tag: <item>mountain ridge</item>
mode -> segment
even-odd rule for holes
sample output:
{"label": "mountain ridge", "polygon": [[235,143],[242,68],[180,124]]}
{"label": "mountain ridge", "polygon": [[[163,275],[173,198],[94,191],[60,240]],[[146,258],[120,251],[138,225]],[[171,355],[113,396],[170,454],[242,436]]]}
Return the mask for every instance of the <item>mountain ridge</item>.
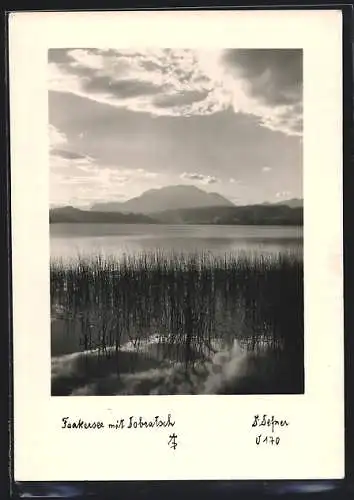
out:
{"label": "mountain ridge", "polygon": [[159,222],[143,214],[129,214],[117,212],[98,212],[87,210],[83,210],[70,206],[66,206],[58,208],[53,208],[49,210],[49,220],[50,224],[55,223],[108,223],[131,224],[138,224],[136,223],[145,224],[157,223]]}
{"label": "mountain ridge", "polygon": [[218,193],[213,192],[209,193],[195,186],[177,185],[151,189],[125,202],[116,202],[96,203],[89,209],[84,210],[70,206],[55,208],[51,208],[49,214],[50,223],[73,223],[78,222],[132,224],[210,224],[237,225],[254,224],[267,225],[272,224],[303,225],[303,200],[299,198],[277,201],[273,203],[267,202],[249,205],[236,205],[226,198]]}
{"label": "mountain ridge", "polygon": [[303,199],[301,198],[291,198],[291,199],[279,201],[274,204],[279,205],[285,205],[290,207],[293,208],[303,207]]}
{"label": "mountain ridge", "polygon": [[295,225],[299,226],[303,224],[303,211],[302,207],[294,208],[282,205],[245,205],[247,206],[219,207],[209,207],[189,208],[174,210],[166,210],[154,213],[149,216],[143,214],[112,212],[96,212],[88,210],[82,210],[71,207],[64,207],[60,209],[51,209],[49,213],[49,220],[50,224],[59,223],[106,223],[129,224],[156,224],[219,225]]}
{"label": "mountain ridge", "polygon": [[169,209],[195,208],[217,206],[235,206],[232,202],[218,193],[209,193],[195,186],[175,185],[151,189],[146,191],[140,195],[124,202],[106,202],[94,204],[91,208],[92,211],[108,212],[135,213],[140,213],[149,214]]}

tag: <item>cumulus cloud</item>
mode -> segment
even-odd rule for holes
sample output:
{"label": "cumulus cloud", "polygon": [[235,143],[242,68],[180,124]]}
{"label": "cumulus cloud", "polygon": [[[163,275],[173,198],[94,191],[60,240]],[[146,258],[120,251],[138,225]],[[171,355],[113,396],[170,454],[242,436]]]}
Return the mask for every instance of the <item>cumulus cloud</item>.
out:
{"label": "cumulus cloud", "polygon": [[164,49],[146,50],[52,49],[49,52],[49,89],[57,91],[71,93],[113,106],[124,107],[130,110],[149,113],[155,116],[186,116],[211,114],[227,109],[256,116],[261,126],[290,135],[302,135],[302,50],[213,50],[209,51]]}
{"label": "cumulus cloud", "polygon": [[190,180],[199,182],[203,184],[213,184],[219,182],[219,179],[214,176],[205,175],[196,173],[189,173],[185,172],[181,174],[180,178],[186,180]]}
{"label": "cumulus cloud", "polygon": [[190,50],[171,50],[167,49],[155,50],[132,51],[126,50],[122,51],[93,49],[67,50],[65,56],[57,56],[57,51],[62,49],[51,49],[49,55],[50,89],[65,92],[71,92],[107,104],[126,107],[134,111],[144,111],[156,115],[183,116],[212,113],[224,107],[213,90],[213,84],[204,74],[199,67],[195,52]]}

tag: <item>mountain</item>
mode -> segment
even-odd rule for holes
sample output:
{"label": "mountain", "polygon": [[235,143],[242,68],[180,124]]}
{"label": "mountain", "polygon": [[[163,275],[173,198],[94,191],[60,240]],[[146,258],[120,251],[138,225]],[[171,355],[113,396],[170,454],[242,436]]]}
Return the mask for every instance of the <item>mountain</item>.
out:
{"label": "mountain", "polygon": [[144,224],[158,223],[159,222],[143,214],[130,214],[115,212],[99,212],[82,210],[69,206],[64,207],[49,209],[49,222],[51,223],[108,223],[131,224],[139,223]]}
{"label": "mountain", "polygon": [[122,203],[116,202],[98,203],[92,206],[91,210],[99,212],[105,212],[140,213],[149,214],[166,210],[220,206],[235,206],[232,202],[217,193],[208,193],[194,186],[177,185],[175,186],[169,186],[157,189],[152,189],[145,192],[139,196]]}
{"label": "mountain", "polygon": [[153,218],[161,223],[170,224],[208,224],[231,225],[303,225],[303,211],[302,207],[291,208],[285,205],[250,205],[248,206],[214,207],[206,207],[189,209],[168,210],[152,214]]}
{"label": "mountain", "polygon": [[276,205],[284,205],[292,208],[296,208],[303,207],[303,199],[294,198],[292,199],[281,201],[276,203]]}
{"label": "mountain", "polygon": [[83,210],[72,207],[66,207],[51,209],[49,215],[50,223],[106,223],[129,224],[208,224],[231,225],[303,225],[303,209],[300,207],[294,208],[284,205],[251,205],[249,206],[224,206],[189,208],[156,212],[149,216],[142,214],[111,212],[103,212]]}

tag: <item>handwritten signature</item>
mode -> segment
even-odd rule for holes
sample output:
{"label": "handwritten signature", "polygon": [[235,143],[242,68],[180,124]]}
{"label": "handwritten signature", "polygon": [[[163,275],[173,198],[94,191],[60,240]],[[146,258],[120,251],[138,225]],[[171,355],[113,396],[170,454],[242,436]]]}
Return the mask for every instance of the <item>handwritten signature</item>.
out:
{"label": "handwritten signature", "polygon": [[289,422],[284,419],[277,419],[274,415],[270,416],[263,414],[263,416],[258,415],[254,415],[253,420],[252,427],[255,428],[265,427],[264,432],[257,435],[255,441],[257,446],[262,444],[269,445],[274,446],[272,445],[278,446],[280,442],[280,435],[273,435],[277,429],[277,433],[281,428],[285,428],[289,426]]}
{"label": "handwritten signature", "polygon": [[270,418],[267,414],[263,414],[262,418],[258,415],[254,415],[254,420],[252,424],[252,427],[260,427],[264,426],[269,428],[270,427],[271,428],[271,432],[274,433],[276,428],[279,427],[288,427],[290,423],[286,420],[278,419],[277,420],[273,414]]}

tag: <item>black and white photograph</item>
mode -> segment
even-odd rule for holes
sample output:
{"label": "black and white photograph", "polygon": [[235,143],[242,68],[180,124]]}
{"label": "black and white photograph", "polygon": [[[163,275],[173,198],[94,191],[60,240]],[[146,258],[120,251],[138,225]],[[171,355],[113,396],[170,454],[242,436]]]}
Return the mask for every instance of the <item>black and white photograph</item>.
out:
{"label": "black and white photograph", "polygon": [[[17,13],[9,18],[9,47],[12,301],[13,312],[14,474],[18,482],[191,481],[271,481],[341,479],[344,473],[344,356],[343,257],[343,140],[342,17],[337,9],[268,10],[248,11],[126,11]],[[233,459],[238,448],[242,450],[242,460]]]}
{"label": "black and white photograph", "polygon": [[302,129],[302,49],[159,50],[71,49],[48,50],[49,99],[51,348],[52,395],[294,394],[304,392]]}

